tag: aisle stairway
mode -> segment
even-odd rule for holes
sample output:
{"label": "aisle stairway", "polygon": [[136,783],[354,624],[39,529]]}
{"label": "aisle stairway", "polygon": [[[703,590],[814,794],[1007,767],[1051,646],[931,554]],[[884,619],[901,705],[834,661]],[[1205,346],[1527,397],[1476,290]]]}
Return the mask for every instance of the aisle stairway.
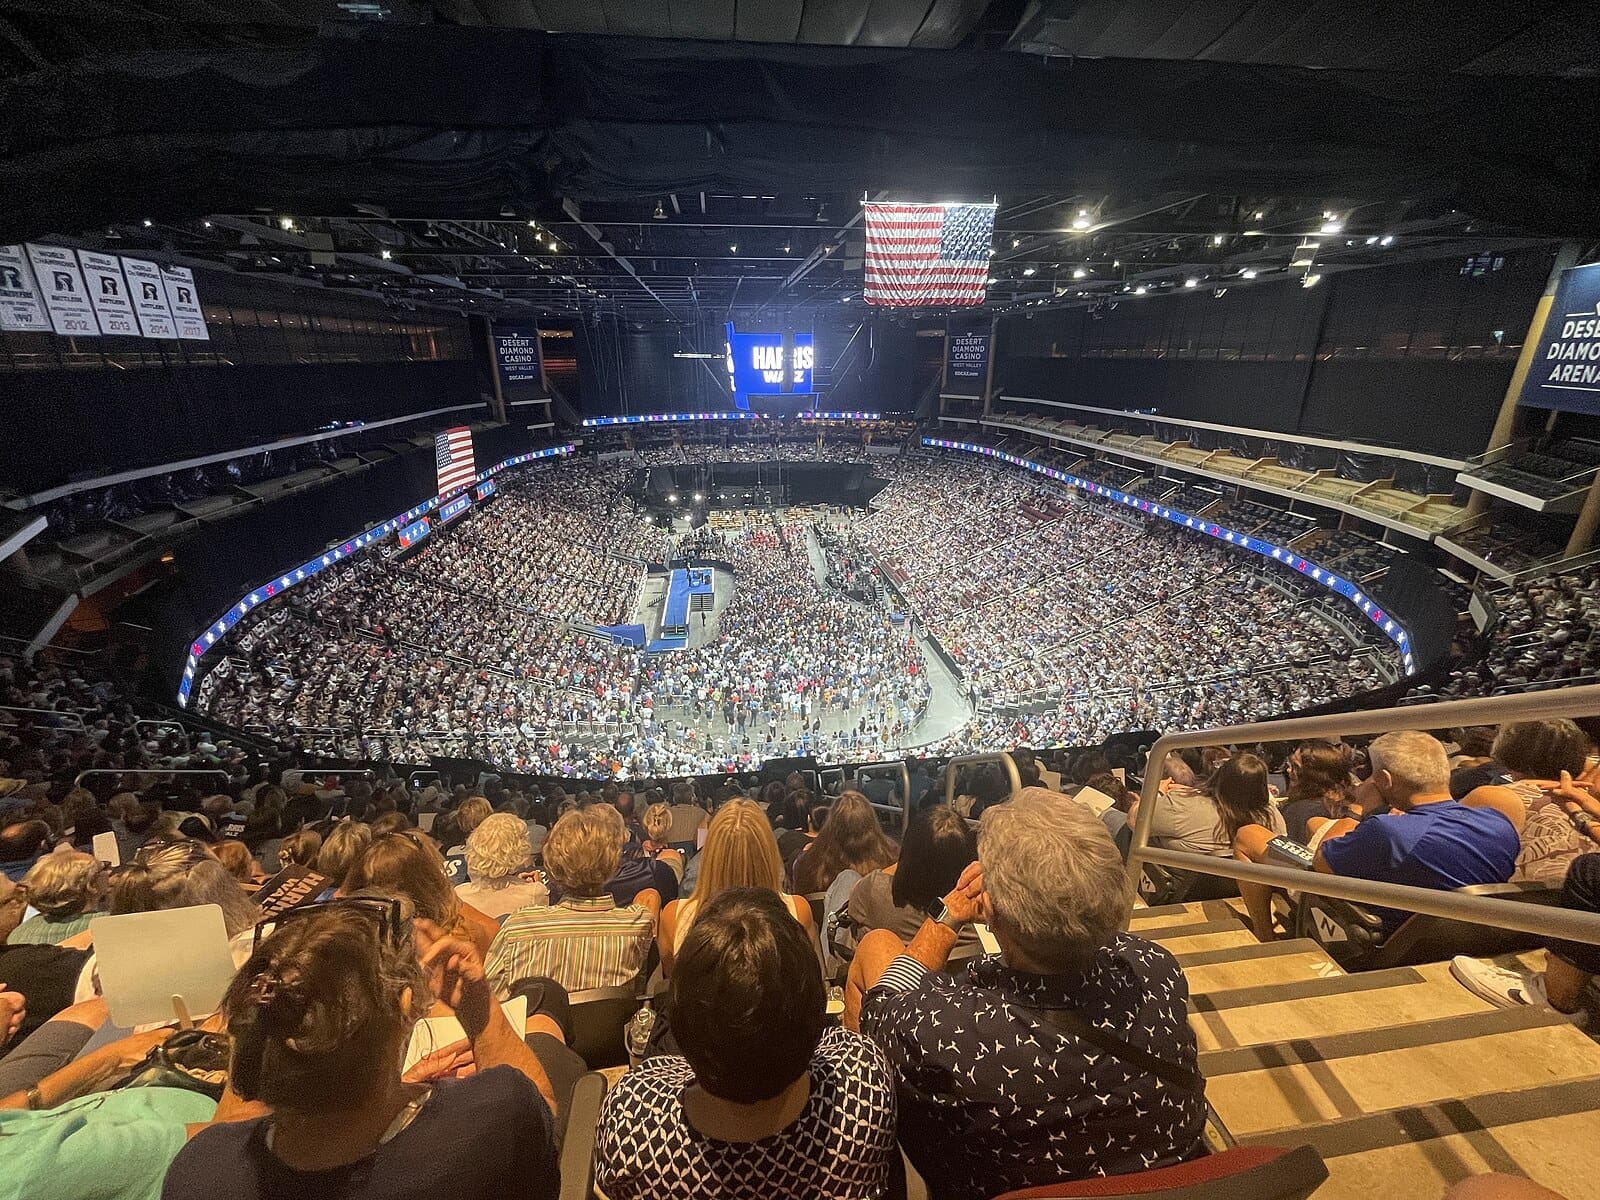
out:
{"label": "aisle stairway", "polygon": [[1310,939],[1259,944],[1226,901],[1136,909],[1130,929],[1165,946],[1180,959],[1191,989],[1190,1016],[1211,1103],[1240,1144],[1314,1145],[1331,1173],[1317,1200],[1372,1200],[1375,1194],[1432,1199],[1460,1177],[1491,1171],[1521,1173],[1575,1200],[1600,1200],[1600,1179],[1589,1169],[1590,1149],[1600,1138],[1600,1045],[1547,1009],[1497,1010],[1457,985],[1444,962],[1349,976]]}

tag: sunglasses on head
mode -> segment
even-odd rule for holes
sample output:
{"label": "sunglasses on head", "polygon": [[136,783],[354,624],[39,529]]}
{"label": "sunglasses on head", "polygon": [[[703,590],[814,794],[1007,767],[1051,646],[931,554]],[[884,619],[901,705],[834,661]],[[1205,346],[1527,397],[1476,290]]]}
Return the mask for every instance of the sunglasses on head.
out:
{"label": "sunglasses on head", "polygon": [[349,911],[358,913],[370,920],[380,940],[391,946],[399,945],[406,931],[407,925],[400,900],[368,896],[357,896],[310,904],[287,910],[266,921],[259,922],[253,929],[252,954],[265,937],[269,937],[288,924],[315,914],[333,911]]}

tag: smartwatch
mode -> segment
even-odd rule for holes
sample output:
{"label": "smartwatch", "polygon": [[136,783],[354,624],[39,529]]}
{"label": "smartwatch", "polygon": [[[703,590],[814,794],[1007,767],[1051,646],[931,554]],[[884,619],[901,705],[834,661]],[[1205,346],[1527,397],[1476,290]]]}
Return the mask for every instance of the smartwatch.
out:
{"label": "smartwatch", "polygon": [[927,917],[955,933],[961,933],[964,923],[954,918],[942,898],[936,898],[926,906],[924,911]]}

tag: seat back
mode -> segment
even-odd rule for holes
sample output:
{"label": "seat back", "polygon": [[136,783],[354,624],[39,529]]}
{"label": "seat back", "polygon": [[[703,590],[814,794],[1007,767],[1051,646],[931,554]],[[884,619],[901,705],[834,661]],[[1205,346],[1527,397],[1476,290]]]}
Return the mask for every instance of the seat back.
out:
{"label": "seat back", "polygon": [[1143,863],[1139,888],[1140,894],[1149,906],[1155,907],[1186,902],[1228,898],[1238,895],[1237,884],[1232,880],[1219,876],[1211,876],[1152,863]]}
{"label": "seat back", "polygon": [[624,1034],[627,1024],[641,1006],[640,987],[636,981],[626,985],[577,991],[569,994],[572,1048],[591,1069],[627,1065],[628,1057]]}
{"label": "seat back", "polygon": [[[1457,955],[1488,958],[1535,949],[1543,943],[1537,935],[1438,917],[1419,914],[1407,919],[1371,956],[1370,969],[1376,969],[1447,960]],[[1456,894],[1484,896],[1506,901],[1547,906],[1559,906],[1561,888],[1547,883],[1523,881],[1503,884],[1479,885],[1458,889]]]}
{"label": "seat back", "polygon": [[805,894],[804,898],[810,906],[813,919],[813,927],[820,932],[824,929],[825,925],[826,904],[828,893],[824,891]]}
{"label": "seat back", "polygon": [[560,1183],[559,1200],[591,1200],[593,1194],[594,1166],[593,1162],[599,1112],[607,1087],[606,1077],[595,1070],[577,1078],[567,1102],[566,1134],[560,1149]]}
{"label": "seat back", "polygon": [[1283,1147],[1236,1147],[1176,1165],[1150,1171],[1032,1187],[1004,1193],[994,1200],[1220,1200],[1304,1200],[1312,1195],[1329,1176],[1318,1151],[1308,1145],[1291,1149]]}

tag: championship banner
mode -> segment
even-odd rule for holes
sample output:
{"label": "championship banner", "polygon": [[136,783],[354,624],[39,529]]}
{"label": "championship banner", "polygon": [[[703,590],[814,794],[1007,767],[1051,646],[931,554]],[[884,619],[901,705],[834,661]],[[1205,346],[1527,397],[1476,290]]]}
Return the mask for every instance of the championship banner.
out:
{"label": "championship banner", "polygon": [[209,333],[199,304],[192,270],[186,267],[166,266],[161,269],[166,294],[178,337],[187,340],[209,340]]}
{"label": "championship banner", "polygon": [[960,398],[978,399],[982,397],[987,374],[991,329],[990,323],[986,319],[980,323],[962,322],[947,323],[946,340],[946,376],[943,394]]}
{"label": "championship banner", "polygon": [[167,288],[161,281],[161,269],[151,262],[138,258],[124,258],[122,262],[122,271],[128,278],[128,294],[133,300],[133,311],[139,316],[139,328],[147,338],[174,338],[178,336],[178,327],[172,321],[172,309],[167,306]]}
{"label": "championship banner", "polygon": [[102,333],[108,336],[139,336],[140,333],[119,259],[115,256],[80,250],[78,256],[89,300],[94,310]]}
{"label": "championship banner", "polygon": [[54,331],[62,336],[99,336],[100,331],[94,311],[87,297],[83,277],[74,253],[71,249],[27,244],[26,251]]}
{"label": "championship banner", "polygon": [[34,283],[31,269],[21,245],[0,246],[0,330],[18,332],[50,332],[50,321]]}
{"label": "championship banner", "polygon": [[1540,333],[1519,402],[1524,406],[1600,414],[1600,263],[1566,269],[1561,275],[1544,327]]}

